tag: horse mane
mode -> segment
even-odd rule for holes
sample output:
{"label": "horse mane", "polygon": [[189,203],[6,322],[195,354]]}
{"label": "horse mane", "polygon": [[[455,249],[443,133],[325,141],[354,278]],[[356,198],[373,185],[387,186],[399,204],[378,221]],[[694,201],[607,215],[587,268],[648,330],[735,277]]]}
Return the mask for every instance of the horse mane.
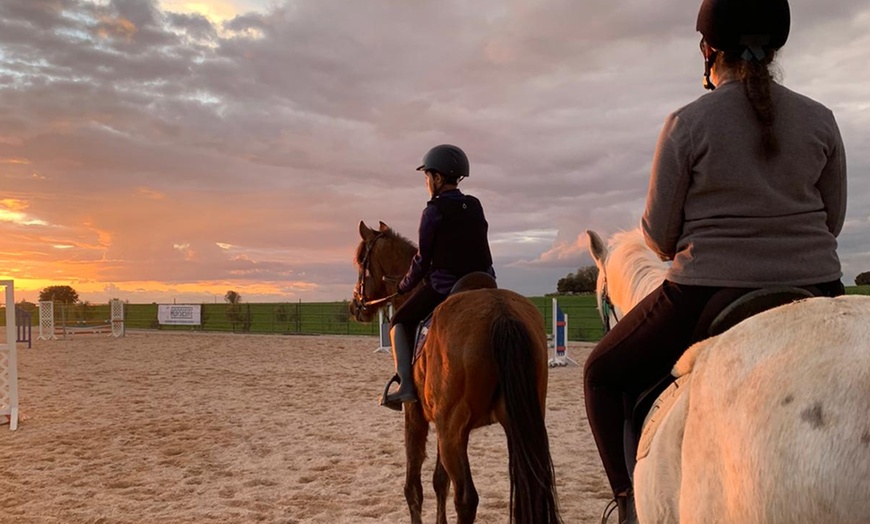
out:
{"label": "horse mane", "polygon": [[[416,252],[417,248],[416,244],[390,227],[384,227],[378,231],[385,239],[399,244],[401,252]],[[366,243],[365,241],[361,241],[358,245],[354,256],[354,260],[357,265],[361,266],[365,257]]]}
{"label": "horse mane", "polygon": [[382,231],[382,232],[386,237],[394,240],[398,242],[406,247],[415,251],[418,249],[415,243],[406,237],[400,234],[390,227],[389,227]]}
{"label": "horse mane", "polygon": [[616,232],[608,241],[609,250],[606,263],[606,271],[608,292],[614,304],[625,313],[651,292],[662,284],[669,266],[664,262],[647,246],[642,233],[638,227],[632,230]]}

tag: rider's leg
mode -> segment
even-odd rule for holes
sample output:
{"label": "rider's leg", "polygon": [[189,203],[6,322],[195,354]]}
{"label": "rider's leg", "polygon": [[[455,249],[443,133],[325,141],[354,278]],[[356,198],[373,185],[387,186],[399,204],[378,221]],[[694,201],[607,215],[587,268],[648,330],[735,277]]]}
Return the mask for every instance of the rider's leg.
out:
{"label": "rider's leg", "polygon": [[395,324],[391,329],[390,334],[396,371],[399,377],[400,385],[399,389],[394,393],[387,396],[384,403],[407,402],[412,402],[417,400],[415,391],[412,365],[413,351],[413,343],[405,325],[401,324]]}
{"label": "rider's leg", "polygon": [[683,286],[666,281],[662,286],[651,293],[628,313],[603,337],[587,359],[584,369],[584,386],[587,420],[595,440],[614,495],[626,492],[632,485],[624,453],[624,420],[631,415],[624,400],[626,396],[636,395],[650,387],[667,374],[689,344],[689,340],[700,312],[714,289],[692,286]]}
{"label": "rider's leg", "polygon": [[[386,390],[380,404],[395,410],[400,410],[403,402],[416,400],[414,384],[412,362],[415,342],[414,337],[417,325],[447,297],[438,293],[426,284],[417,288],[404,304],[396,310],[391,322],[391,340],[397,375],[401,381],[399,391],[390,395]],[[387,390],[395,380],[395,376],[387,385]]]}

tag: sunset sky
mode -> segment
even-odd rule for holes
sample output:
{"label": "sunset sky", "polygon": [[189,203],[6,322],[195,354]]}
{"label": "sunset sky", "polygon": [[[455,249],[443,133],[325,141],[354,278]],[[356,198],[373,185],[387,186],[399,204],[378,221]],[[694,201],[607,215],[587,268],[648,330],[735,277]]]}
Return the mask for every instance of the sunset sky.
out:
{"label": "sunset sky", "polygon": [[[414,171],[426,149],[441,142],[459,145],[470,155],[471,175],[460,187],[483,201],[500,285],[530,296],[553,292],[560,276],[592,263],[586,251],[585,228],[607,234],[636,226],[642,212],[655,141],[667,114],[703,94],[695,19],[700,0],[479,0],[475,1],[329,0],[0,0],[0,279],[15,279],[17,300],[37,301],[39,290],[48,285],[72,285],[83,299],[97,304],[115,297],[133,302],[221,302],[228,289],[240,293],[245,302],[348,300],[357,275],[352,260],[360,219],[375,227],[381,220],[413,239],[427,196],[422,176]],[[839,246],[847,285],[870,266],[870,6],[867,0],[791,0],[793,32],[780,58],[783,84],[833,108],[845,142],[849,168],[849,210]]]}

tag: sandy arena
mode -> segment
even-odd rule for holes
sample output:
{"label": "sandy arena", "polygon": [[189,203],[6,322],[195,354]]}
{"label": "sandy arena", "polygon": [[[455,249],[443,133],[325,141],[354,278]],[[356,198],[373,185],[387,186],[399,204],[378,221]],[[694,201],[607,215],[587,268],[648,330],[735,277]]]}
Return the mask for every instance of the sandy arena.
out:
{"label": "sandy arena", "polygon": [[[65,341],[34,341],[33,349],[18,345],[20,406],[24,419],[15,433],[0,425],[0,522],[29,523],[401,523],[409,519],[402,491],[404,479],[403,415],[377,406],[377,398],[393,367],[389,354],[372,352],[378,343],[375,337],[273,336],[194,333],[129,332],[123,339],[87,334]],[[585,420],[580,366],[550,369],[547,421],[562,513],[565,523],[595,523],[609,497],[606,482]],[[509,490],[505,436],[497,424],[472,433],[469,455],[480,500],[477,523],[505,523],[508,519]],[[429,437],[429,457],[424,465],[424,521],[435,521],[434,496],[431,485],[436,434]],[[572,342],[567,354],[582,364],[591,346]]]}

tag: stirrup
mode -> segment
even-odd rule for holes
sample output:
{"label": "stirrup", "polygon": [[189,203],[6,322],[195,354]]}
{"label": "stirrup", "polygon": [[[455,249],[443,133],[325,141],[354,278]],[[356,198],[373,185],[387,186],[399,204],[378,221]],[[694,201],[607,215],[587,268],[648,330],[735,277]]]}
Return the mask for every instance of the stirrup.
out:
{"label": "stirrup", "polygon": [[[614,511],[617,511],[618,519],[621,518],[616,524],[637,524],[637,518],[636,509],[634,505],[634,499],[632,489],[621,496],[615,496],[607,505],[602,513],[601,524],[606,524]],[[624,508],[620,508],[619,498],[625,499]]]}
{"label": "stirrup", "polygon": [[603,524],[607,524],[608,521],[613,512],[617,510],[618,507],[617,498],[615,497],[609,501],[602,513],[600,523]]}
{"label": "stirrup", "polygon": [[394,375],[387,383],[380,401],[380,405],[396,411],[402,411],[402,402],[395,398],[390,398],[393,396],[388,393],[391,385],[395,383],[400,385],[401,383],[398,373]]}

